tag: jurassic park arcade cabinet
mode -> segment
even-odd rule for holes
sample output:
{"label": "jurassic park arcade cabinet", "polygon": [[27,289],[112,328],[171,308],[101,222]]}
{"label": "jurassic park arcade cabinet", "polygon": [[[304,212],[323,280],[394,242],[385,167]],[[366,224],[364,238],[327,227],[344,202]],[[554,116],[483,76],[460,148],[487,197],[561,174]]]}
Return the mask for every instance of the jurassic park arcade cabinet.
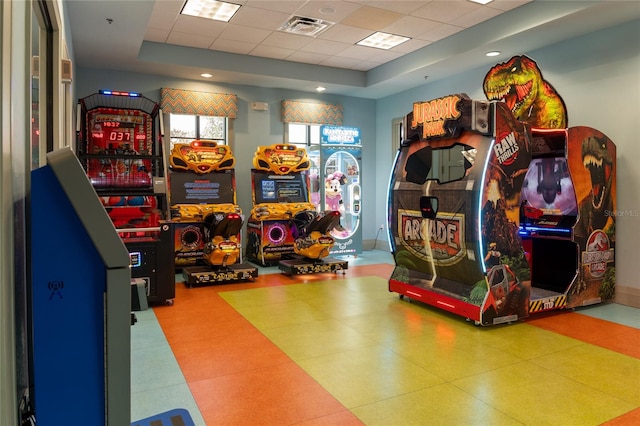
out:
{"label": "jurassic park arcade cabinet", "polygon": [[340,225],[341,211],[317,211],[315,205],[310,202],[309,175],[310,161],[304,148],[294,145],[276,144],[258,148],[254,156],[252,174],[253,208],[247,226],[247,257],[252,261],[264,266],[277,264],[282,272],[289,275],[339,271],[348,269],[348,262],[328,256],[335,242],[331,231],[343,229]]}
{"label": "jurassic park arcade cabinet", "polygon": [[[398,151],[390,183],[389,200],[389,233],[396,265],[389,282],[389,290],[462,316],[482,325],[498,324],[526,317],[531,313],[599,302],[604,297],[593,294],[601,292],[613,262],[613,217],[594,207],[603,208],[605,194],[615,193],[615,146],[598,132],[582,128],[564,130],[532,131],[529,125],[517,121],[505,103],[473,100],[461,94],[413,104],[413,111],[405,117],[406,137]],[[556,206],[542,198],[550,179],[543,176],[551,175],[557,201]],[[576,210],[561,203],[571,204],[588,213],[576,215]],[[570,185],[576,194],[570,203]]]}
{"label": "jurassic park arcade cabinet", "polygon": [[170,177],[171,215],[175,225],[176,264],[182,267],[182,273],[187,285],[245,280],[252,280],[258,276],[257,268],[242,262],[241,251],[241,229],[245,220],[240,207],[236,204],[235,159],[229,145],[219,145],[214,141],[196,140],[188,144],[175,144],[171,152],[170,159],[171,170]]}
{"label": "jurassic park arcade cabinet", "polygon": [[529,309],[530,313],[552,309],[577,307],[598,303],[613,297],[615,290],[615,190],[616,148],[612,141],[599,131],[584,126],[555,130],[532,129],[532,161],[523,181],[521,195],[520,229],[519,233],[531,267],[532,289],[533,295]]}

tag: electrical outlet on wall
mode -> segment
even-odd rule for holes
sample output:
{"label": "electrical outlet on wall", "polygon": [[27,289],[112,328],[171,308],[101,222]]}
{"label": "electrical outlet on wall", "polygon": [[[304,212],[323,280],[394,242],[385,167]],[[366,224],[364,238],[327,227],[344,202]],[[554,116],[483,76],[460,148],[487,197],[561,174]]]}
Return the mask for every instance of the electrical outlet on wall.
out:
{"label": "electrical outlet on wall", "polygon": [[380,224],[379,229],[379,230],[383,230],[384,228],[384,224]]}

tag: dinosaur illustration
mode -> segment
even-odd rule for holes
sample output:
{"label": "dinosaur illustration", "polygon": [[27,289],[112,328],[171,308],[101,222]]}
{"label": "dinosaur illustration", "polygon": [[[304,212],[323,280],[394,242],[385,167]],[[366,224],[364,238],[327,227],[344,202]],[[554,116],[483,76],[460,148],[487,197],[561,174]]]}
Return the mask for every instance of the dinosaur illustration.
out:
{"label": "dinosaur illustration", "polygon": [[527,123],[536,128],[565,128],[568,122],[566,107],[563,101],[551,84],[544,80],[540,70],[535,62],[526,56],[514,56],[507,62],[498,64],[491,68],[484,78],[483,89],[488,100],[497,100],[505,102],[518,120]]}
{"label": "dinosaur illustration", "polygon": [[592,189],[589,195],[582,201],[580,206],[581,230],[576,230],[576,233],[583,236],[588,236],[594,229],[605,229],[609,222],[612,222],[609,212],[613,212],[613,200],[611,195],[613,167],[613,160],[611,155],[607,149],[606,140],[591,136],[582,140],[582,159],[584,167],[589,171]]}

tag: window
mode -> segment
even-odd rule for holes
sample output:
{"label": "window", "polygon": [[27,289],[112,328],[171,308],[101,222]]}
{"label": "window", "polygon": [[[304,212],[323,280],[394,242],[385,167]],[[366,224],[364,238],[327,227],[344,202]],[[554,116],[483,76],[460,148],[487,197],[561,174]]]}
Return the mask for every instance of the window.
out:
{"label": "window", "polygon": [[175,114],[170,114],[170,150],[173,149],[174,144],[179,143],[187,144],[194,140],[199,139],[213,140],[220,144],[224,145],[228,144],[228,121],[226,117],[203,116]]}
{"label": "window", "polygon": [[313,124],[285,123],[285,143],[295,144],[308,146],[313,145],[320,145],[320,125]]}

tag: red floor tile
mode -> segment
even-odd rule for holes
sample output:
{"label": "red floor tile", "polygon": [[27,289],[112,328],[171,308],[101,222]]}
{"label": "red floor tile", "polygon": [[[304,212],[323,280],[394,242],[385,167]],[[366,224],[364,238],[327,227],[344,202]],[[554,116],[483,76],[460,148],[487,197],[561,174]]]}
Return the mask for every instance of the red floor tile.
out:
{"label": "red floor tile", "polygon": [[530,317],[525,321],[532,325],[566,336],[640,359],[640,330],[635,328],[588,316],[572,312],[560,312],[556,313]]}
{"label": "red floor tile", "polygon": [[[189,383],[190,387],[205,421],[208,425],[276,425],[295,424],[340,413],[348,417],[345,413],[346,409],[317,383],[294,363],[291,362],[277,366],[249,371]],[[351,414],[351,425],[356,420]]]}
{"label": "red floor tile", "polygon": [[219,296],[218,292],[339,279],[368,275],[390,276],[392,265],[353,266],[344,274],[320,274],[305,276],[286,276],[282,274],[267,274],[257,277],[254,282],[247,282],[188,287],[183,283],[177,283],[175,305],[154,307],[154,312],[207,424],[223,425],[228,424],[283,424],[304,423],[309,425],[322,424],[362,425],[358,419]]}
{"label": "red floor tile", "polygon": [[631,411],[623,415],[602,424],[602,426],[635,426],[640,424],[640,408]]}

